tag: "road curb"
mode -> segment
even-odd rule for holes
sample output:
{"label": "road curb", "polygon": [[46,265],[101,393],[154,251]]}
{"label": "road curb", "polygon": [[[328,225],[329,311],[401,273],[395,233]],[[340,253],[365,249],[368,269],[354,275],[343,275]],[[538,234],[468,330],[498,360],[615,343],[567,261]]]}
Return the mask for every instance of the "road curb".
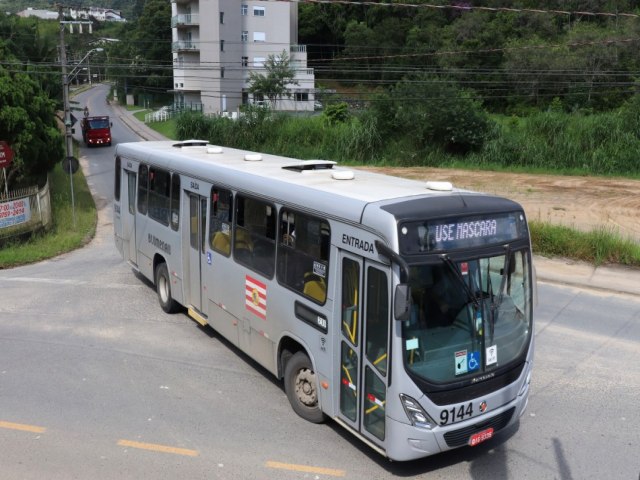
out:
{"label": "road curb", "polygon": [[564,258],[548,258],[534,255],[534,263],[539,281],[597,290],[605,292],[640,296],[640,270],[629,267],[614,265],[597,266]]}

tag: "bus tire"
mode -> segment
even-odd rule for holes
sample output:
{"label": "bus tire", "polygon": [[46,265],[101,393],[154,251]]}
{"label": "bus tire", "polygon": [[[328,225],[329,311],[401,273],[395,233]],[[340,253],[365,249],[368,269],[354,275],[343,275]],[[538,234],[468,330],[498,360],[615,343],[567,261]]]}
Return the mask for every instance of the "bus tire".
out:
{"label": "bus tire", "polygon": [[167,313],[176,313],[179,309],[179,304],[172,298],[171,291],[171,281],[166,263],[161,263],[157,265],[155,272],[155,284],[158,297],[161,308]]}
{"label": "bus tire", "polygon": [[327,419],[320,407],[318,393],[318,382],[311,362],[308,356],[304,352],[300,351],[289,358],[286,364],[284,374],[284,381],[285,391],[289,401],[293,409],[299,416],[312,423],[323,423]]}

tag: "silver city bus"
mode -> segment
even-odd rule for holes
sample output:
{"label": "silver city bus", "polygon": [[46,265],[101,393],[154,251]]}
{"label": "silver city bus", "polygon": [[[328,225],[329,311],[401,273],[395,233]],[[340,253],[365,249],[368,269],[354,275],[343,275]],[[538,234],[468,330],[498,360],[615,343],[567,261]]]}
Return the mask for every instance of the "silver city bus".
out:
{"label": "silver city bus", "polygon": [[219,147],[199,141],[120,143],[116,149],[114,224],[116,244],[124,259],[137,271],[155,283],[160,304],[167,313],[183,309],[200,324],[209,325],[283,381],[286,394],[295,412],[312,423],[332,419],[392,460],[411,460],[466,445],[476,445],[518,421],[527,404],[533,357],[533,294],[535,285],[528,228],[522,206],[507,199],[455,189],[447,182],[422,182],[343,168],[329,161],[304,161]]}

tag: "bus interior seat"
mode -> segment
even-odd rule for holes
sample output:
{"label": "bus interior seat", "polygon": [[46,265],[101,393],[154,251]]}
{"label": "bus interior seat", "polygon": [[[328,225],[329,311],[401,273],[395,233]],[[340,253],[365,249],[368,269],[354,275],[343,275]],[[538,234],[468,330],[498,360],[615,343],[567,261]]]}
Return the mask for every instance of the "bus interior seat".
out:
{"label": "bus interior seat", "polygon": [[229,234],[221,231],[217,231],[214,236],[212,245],[214,249],[227,255],[230,253],[230,243]]}
{"label": "bus interior seat", "polygon": [[326,291],[327,289],[325,280],[317,275],[311,272],[307,272],[304,276],[304,284],[303,293],[321,303],[323,303],[326,299]]}
{"label": "bus interior seat", "polygon": [[246,250],[251,253],[253,250],[252,240],[248,231],[239,228],[235,230],[234,250]]}

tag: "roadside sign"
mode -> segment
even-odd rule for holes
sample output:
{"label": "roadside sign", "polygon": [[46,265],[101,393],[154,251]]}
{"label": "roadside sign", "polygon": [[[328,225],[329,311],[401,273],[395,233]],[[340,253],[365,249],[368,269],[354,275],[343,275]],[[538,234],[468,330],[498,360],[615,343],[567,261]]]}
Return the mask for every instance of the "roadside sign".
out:
{"label": "roadside sign", "polygon": [[66,157],[62,162],[62,167],[64,172],[68,174],[75,174],[77,171],[79,167],[79,163],[77,158],[73,157]]}
{"label": "roadside sign", "polygon": [[0,141],[0,168],[5,168],[9,166],[12,162],[13,158],[13,152],[9,145],[6,141]]}

